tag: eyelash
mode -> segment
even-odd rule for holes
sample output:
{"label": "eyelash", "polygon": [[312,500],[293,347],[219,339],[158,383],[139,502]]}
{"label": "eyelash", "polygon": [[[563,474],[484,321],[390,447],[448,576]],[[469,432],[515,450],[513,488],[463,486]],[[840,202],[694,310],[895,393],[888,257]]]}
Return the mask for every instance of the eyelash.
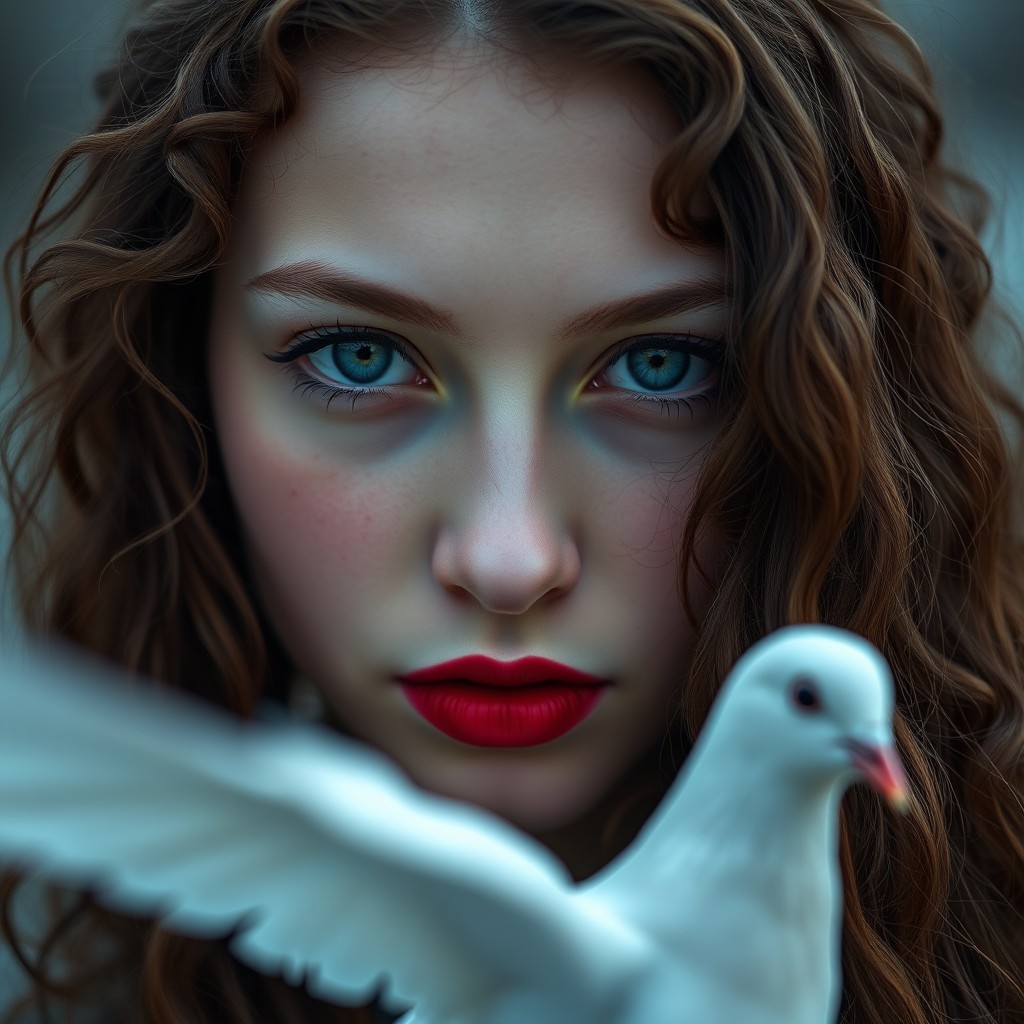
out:
{"label": "eyelash", "polygon": [[294,380],[294,391],[300,393],[303,398],[325,399],[325,408],[329,410],[331,403],[339,398],[350,398],[350,409],[354,409],[359,398],[371,395],[387,398],[395,398],[395,393],[390,386],[351,388],[325,382],[300,369],[287,366],[304,355],[312,354],[338,341],[371,334],[385,337],[398,355],[412,366],[417,366],[407,345],[398,337],[377,329],[343,326],[339,321],[334,328],[318,327],[311,324],[309,331],[299,336],[290,348],[279,354],[267,354],[266,358],[275,363],[285,364]]}
{"label": "eyelash", "polygon": [[294,391],[300,393],[302,397],[325,401],[325,409],[329,410],[332,402],[340,398],[350,398],[350,409],[354,410],[357,400],[370,394],[390,398],[395,397],[394,393],[388,386],[364,389],[351,389],[324,383],[302,371],[294,371],[295,382]]}
{"label": "eyelash", "polygon": [[[310,331],[298,337],[290,348],[280,354],[267,354],[266,358],[273,362],[286,365],[294,380],[294,391],[309,399],[324,400],[326,410],[337,398],[349,398],[352,410],[360,398],[370,395],[386,398],[397,397],[392,386],[351,388],[325,382],[300,369],[288,366],[300,357],[314,353],[337,341],[360,336],[374,335],[386,338],[397,355],[416,368],[417,364],[406,344],[399,337],[375,328],[352,327],[338,322],[334,328],[310,326]],[[658,347],[658,341],[669,341],[671,345],[718,367],[724,355],[720,339],[710,339],[688,334],[648,335],[628,341],[616,349],[603,365],[602,373],[634,350]],[[717,380],[698,394],[669,399],[653,394],[636,392],[627,399],[632,404],[658,409],[666,415],[678,418],[684,409],[692,416],[697,403],[711,404],[718,392],[719,384]]]}

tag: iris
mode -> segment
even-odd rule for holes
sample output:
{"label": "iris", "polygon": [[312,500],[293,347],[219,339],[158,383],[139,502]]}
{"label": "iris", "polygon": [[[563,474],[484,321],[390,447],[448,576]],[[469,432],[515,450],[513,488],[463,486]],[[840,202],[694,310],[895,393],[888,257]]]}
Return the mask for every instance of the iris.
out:
{"label": "iris", "polygon": [[352,381],[361,384],[371,383],[383,375],[391,365],[394,357],[394,349],[389,345],[377,343],[365,340],[334,343],[331,349],[332,359],[338,370]]}
{"label": "iris", "polygon": [[690,365],[690,353],[679,349],[642,347],[634,349],[627,354],[627,367],[637,381],[645,387],[654,390],[670,390],[677,387],[686,375]]}

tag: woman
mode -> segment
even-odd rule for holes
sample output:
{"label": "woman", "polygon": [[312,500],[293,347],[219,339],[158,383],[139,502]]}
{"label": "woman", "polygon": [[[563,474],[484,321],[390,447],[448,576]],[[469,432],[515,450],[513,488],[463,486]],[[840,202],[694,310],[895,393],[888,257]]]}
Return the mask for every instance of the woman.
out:
{"label": "woman", "polygon": [[[968,187],[938,161],[941,121],[916,49],[868,0],[518,0],[456,4],[436,0],[167,0],[145,4],[101,90],[102,123],[61,157],[14,258],[33,382],[5,438],[25,620],[246,716],[260,698],[316,694],[333,724],[379,746],[425,787],[489,807],[539,837],[583,878],[625,846],[670,780],[732,662],[756,639],[785,623],[827,621],[866,635],[891,661],[898,685],[897,735],[918,807],[896,822],[853,794],[845,801],[841,852],[846,886],[843,1021],[1013,1021],[1024,1015],[1022,809],[1021,556],[1011,514],[1015,482],[994,409],[1020,410],[981,366],[971,340],[990,286]],[[221,945],[192,942],[56,894],[45,941],[27,950],[9,914],[5,929],[42,991],[115,1020],[370,1019],[324,1006],[236,964]],[[538,702],[482,689],[505,671],[531,673],[540,655],[546,690]],[[84,173],[65,200],[55,189],[78,160]]]}

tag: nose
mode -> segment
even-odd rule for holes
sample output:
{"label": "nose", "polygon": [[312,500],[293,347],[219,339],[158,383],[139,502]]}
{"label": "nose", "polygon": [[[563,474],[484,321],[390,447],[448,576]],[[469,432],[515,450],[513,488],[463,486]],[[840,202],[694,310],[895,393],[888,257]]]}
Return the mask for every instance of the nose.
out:
{"label": "nose", "polygon": [[431,567],[435,578],[447,592],[469,596],[489,612],[520,615],[537,604],[569,592],[578,581],[581,570],[580,552],[564,507],[566,495],[552,482],[556,467],[545,473],[543,445],[507,439],[483,443],[480,458],[468,458],[458,472],[458,484],[450,490],[442,523],[434,542]]}

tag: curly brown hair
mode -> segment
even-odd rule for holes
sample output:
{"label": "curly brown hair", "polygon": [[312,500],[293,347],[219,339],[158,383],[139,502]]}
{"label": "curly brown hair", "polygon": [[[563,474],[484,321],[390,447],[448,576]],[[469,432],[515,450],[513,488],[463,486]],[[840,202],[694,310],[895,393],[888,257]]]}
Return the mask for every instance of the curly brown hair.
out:
{"label": "curly brown hair", "polygon": [[[722,430],[704,466],[681,557],[681,594],[702,530],[721,530],[730,546],[680,699],[679,737],[695,736],[728,669],[749,644],[790,622],[830,622],[864,635],[885,653],[897,679],[896,735],[915,798],[912,813],[897,819],[854,790],[843,802],[840,855],[845,887],[842,1021],[858,1024],[1024,1021],[1024,563],[1015,516],[1018,484],[1003,424],[1022,421],[1022,409],[981,363],[975,336],[990,290],[990,269],[977,240],[982,194],[940,161],[942,126],[927,67],[913,43],[871,0],[492,0],[476,5],[440,0],[147,0],[132,20],[117,63],[97,80],[103,110],[96,128],[67,147],[54,165],[25,232],[8,253],[30,382],[5,426],[2,452],[13,522],[12,562],[25,621],[246,716],[262,694],[284,692],[288,667],[253,602],[210,423],[204,356],[211,276],[227,245],[233,196],[250,146],[294,113],[300,96],[291,58],[330,34],[376,44],[419,46],[453,31],[482,32],[508,46],[558,48],[593,63],[640,66],[660,85],[683,124],[651,184],[655,220],[671,237],[722,241],[732,295]],[[7,1016],[52,999],[163,1024],[370,1019],[366,1011],[335,1009],[236,964],[222,943],[198,943],[101,911],[89,897],[53,892],[49,932],[36,944],[19,937],[12,910],[24,879],[8,873],[0,892],[3,930],[37,989]],[[695,221],[691,199],[707,184],[715,216]]]}

